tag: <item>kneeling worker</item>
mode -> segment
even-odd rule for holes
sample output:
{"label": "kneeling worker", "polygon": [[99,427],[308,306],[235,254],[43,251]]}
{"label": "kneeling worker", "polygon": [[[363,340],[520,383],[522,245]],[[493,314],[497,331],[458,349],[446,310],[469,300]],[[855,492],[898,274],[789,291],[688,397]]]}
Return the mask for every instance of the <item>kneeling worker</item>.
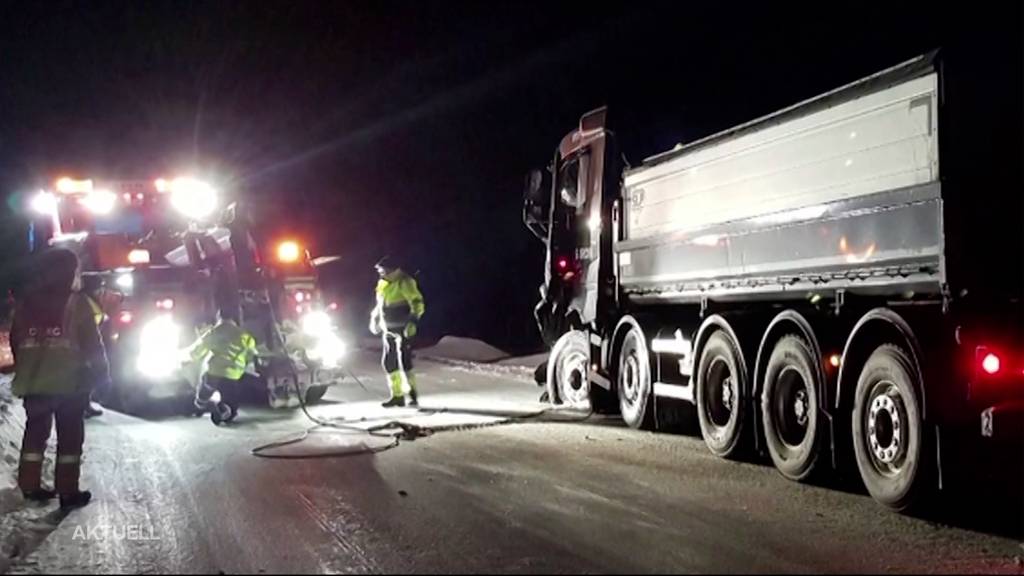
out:
{"label": "kneeling worker", "polygon": [[[204,363],[204,371],[197,388],[195,406],[201,410],[210,409],[212,421],[216,424],[233,421],[238,414],[237,397],[237,387],[248,366],[255,358],[257,351],[254,337],[238,325],[237,313],[221,309],[218,314],[217,324],[203,335],[188,349],[192,360]],[[216,391],[222,399],[215,404],[210,401]]]}

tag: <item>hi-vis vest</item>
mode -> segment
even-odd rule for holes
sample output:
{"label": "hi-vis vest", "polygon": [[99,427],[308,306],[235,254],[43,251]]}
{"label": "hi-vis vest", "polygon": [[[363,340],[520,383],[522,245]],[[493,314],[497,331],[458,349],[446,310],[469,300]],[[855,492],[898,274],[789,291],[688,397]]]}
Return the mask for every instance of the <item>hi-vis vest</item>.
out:
{"label": "hi-vis vest", "polygon": [[377,308],[375,312],[388,330],[396,330],[404,328],[409,322],[418,321],[425,312],[425,302],[415,279],[399,269],[379,280],[376,288]]}
{"label": "hi-vis vest", "polygon": [[208,360],[207,371],[208,375],[234,380],[238,380],[242,377],[251,358],[256,355],[256,344],[253,336],[232,322],[222,322],[204,334],[191,350],[192,358],[197,361]]}
{"label": "hi-vis vest", "polygon": [[96,330],[92,310],[83,296],[73,292],[65,305],[62,324],[50,326],[37,325],[32,318],[27,316],[25,310],[19,307],[15,312],[16,335],[17,341],[15,376],[12,386],[13,394],[20,397],[31,395],[56,395],[71,394],[88,387],[90,383],[86,375],[86,360],[79,344],[84,330]]}

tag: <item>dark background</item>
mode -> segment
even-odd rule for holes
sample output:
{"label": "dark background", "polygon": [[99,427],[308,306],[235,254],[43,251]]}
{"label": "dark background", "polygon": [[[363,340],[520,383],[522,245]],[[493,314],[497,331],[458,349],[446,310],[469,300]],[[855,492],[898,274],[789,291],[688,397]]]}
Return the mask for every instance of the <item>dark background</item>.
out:
{"label": "dark background", "polygon": [[318,253],[344,256],[328,275],[347,313],[363,326],[374,279],[370,265],[383,254],[400,255],[418,269],[428,308],[422,330],[428,338],[451,333],[478,337],[516,352],[539,347],[531,314],[543,273],[543,248],[520,224],[520,198],[525,171],[548,164],[556,144],[585,111],[608,103],[624,152],[634,165],[649,155],[770,112],[942,46],[1021,32],[1021,7],[1015,2],[955,8],[929,3],[673,3],[322,2],[175,2],[2,4],[0,11],[0,189],[9,198],[0,231],[0,289],[13,283],[25,248],[25,227],[16,210],[25,194],[63,174],[128,180],[191,172],[212,179],[227,193],[257,199],[268,227],[298,235]]}

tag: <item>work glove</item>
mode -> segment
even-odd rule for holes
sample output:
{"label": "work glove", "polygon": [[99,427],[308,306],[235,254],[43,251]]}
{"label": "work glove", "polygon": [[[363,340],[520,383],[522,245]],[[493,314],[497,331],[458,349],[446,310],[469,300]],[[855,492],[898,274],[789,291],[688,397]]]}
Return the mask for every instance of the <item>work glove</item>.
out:
{"label": "work glove", "polygon": [[409,339],[415,337],[417,333],[417,325],[414,323],[408,323],[405,327],[403,334],[404,338]]}
{"label": "work glove", "polygon": [[369,325],[369,330],[373,335],[378,336],[382,333],[382,331],[376,319],[372,319]]}

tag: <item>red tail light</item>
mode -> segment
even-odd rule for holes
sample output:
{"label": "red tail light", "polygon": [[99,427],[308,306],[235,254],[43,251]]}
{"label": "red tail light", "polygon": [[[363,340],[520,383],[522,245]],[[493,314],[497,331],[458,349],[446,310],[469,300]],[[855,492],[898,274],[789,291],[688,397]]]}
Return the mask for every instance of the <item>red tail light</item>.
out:
{"label": "red tail light", "polygon": [[122,324],[127,324],[131,323],[133,319],[133,314],[129,311],[121,311],[118,317],[118,321]]}
{"label": "red tail light", "polygon": [[568,260],[565,258],[560,258],[557,263],[558,268],[561,270],[565,270],[568,266]]}
{"label": "red tail light", "polygon": [[331,304],[330,302],[329,309],[332,310],[337,310],[339,306],[338,307],[338,303],[334,302],[332,302]]}
{"label": "red tail light", "polygon": [[1002,367],[1002,362],[999,356],[994,353],[988,352],[990,353],[985,354],[981,362],[981,367],[984,372],[990,375],[994,375],[999,373]]}

